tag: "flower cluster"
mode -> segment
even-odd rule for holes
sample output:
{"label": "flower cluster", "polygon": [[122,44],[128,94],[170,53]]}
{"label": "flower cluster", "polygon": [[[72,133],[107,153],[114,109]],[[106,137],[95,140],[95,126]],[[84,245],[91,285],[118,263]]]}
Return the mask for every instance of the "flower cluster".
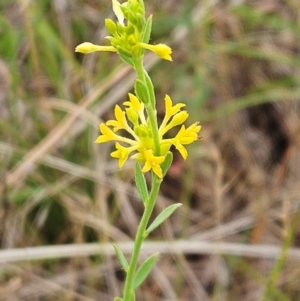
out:
{"label": "flower cluster", "polygon": [[[96,143],[102,143],[110,141],[115,141],[115,146],[116,150],[111,153],[111,156],[118,159],[120,169],[124,164],[129,156],[143,164],[142,173],[151,170],[161,179],[163,176],[161,165],[164,161],[172,145],[178,150],[185,160],[188,154],[185,145],[192,143],[198,139],[198,133],[202,127],[197,122],[186,128],[183,124],[188,117],[188,112],[180,110],[186,105],[180,102],[174,106],[171,99],[167,94],[165,97],[165,116],[159,128],[159,134],[160,154],[155,154],[151,128],[145,115],[144,104],[134,95],[129,93],[129,101],[124,102],[125,112],[116,104],[114,113],[116,119],[107,121],[105,125],[103,122],[100,126],[101,135],[97,138]],[[180,125],[182,126],[174,138],[164,138],[165,134],[171,129]],[[121,130],[126,130],[128,138],[116,133]]]}
{"label": "flower cluster", "polygon": [[89,42],[85,42],[77,46],[75,50],[76,52],[87,53],[98,51],[108,51],[117,52],[122,59],[127,63],[133,66],[134,65],[132,58],[143,55],[145,49],[152,51],[161,58],[171,61],[171,48],[164,44],[160,44],[154,45],[148,44],[150,39],[150,35],[152,24],[152,15],[147,20],[145,17],[145,11],[142,1],[134,0],[130,0],[121,4],[116,0],[112,0],[113,10],[117,18],[117,22],[115,22],[111,19],[106,19],[105,22],[106,28],[111,35],[106,37],[110,41],[110,46],[105,46],[95,45]]}
{"label": "flower cluster", "polygon": [[[138,77],[135,83],[135,92],[137,96],[129,93],[129,100],[124,103],[125,108],[123,111],[117,104],[115,108],[115,120],[109,120],[106,124],[102,123],[100,129],[101,134],[95,142],[102,143],[109,141],[115,141],[115,149],[111,154],[111,156],[118,159],[120,169],[129,157],[138,161],[143,164],[142,172],[153,171],[159,178],[163,178],[162,166],[171,147],[174,146],[180,153],[185,160],[188,154],[185,145],[189,144],[198,139],[198,133],[201,127],[197,122],[186,128],[183,124],[188,117],[188,113],[182,109],[186,104],[180,103],[173,105],[170,97],[166,94],[165,101],[165,116],[160,126],[158,128],[155,107],[155,100],[153,86],[146,72],[141,69],[142,62],[145,49],[152,51],[157,55],[163,59],[171,61],[171,48],[164,44],[151,45],[149,43],[152,26],[152,16],[146,19],[145,14],[144,4],[142,0],[129,0],[121,4],[116,0],[112,0],[113,10],[117,18],[116,22],[111,19],[105,19],[106,28],[111,35],[106,38],[110,41],[110,46],[105,46],[95,45],[89,42],[85,42],[77,46],[75,52],[88,53],[99,51],[108,51],[117,52],[122,59],[136,70]],[[166,138],[166,134],[170,129],[182,125],[175,137],[171,138]],[[126,131],[128,133],[124,136],[118,133]]]}

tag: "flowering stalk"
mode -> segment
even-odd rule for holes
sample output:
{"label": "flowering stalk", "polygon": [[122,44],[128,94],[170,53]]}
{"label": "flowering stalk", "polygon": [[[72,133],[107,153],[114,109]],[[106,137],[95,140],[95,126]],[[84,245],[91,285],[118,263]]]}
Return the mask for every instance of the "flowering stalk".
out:
{"label": "flowering stalk", "polygon": [[133,283],[135,275],[136,268],[138,263],[139,255],[142,244],[147,235],[146,229],[153,210],[162,180],[155,175],[153,175],[152,182],[152,187],[149,198],[147,201],[147,204],[145,204],[145,209],[138,228],[134,244],[134,248],[132,254],[131,259],[128,270],[124,288],[123,300],[129,300],[127,301],[135,300],[134,295],[134,288]]}
{"label": "flowering stalk", "polygon": [[[149,44],[152,25],[152,16],[146,18],[143,0],[129,0],[121,4],[116,0],[112,0],[113,9],[117,18],[116,22],[110,19],[105,20],[106,28],[110,34],[107,38],[111,45],[105,46],[95,45],[89,42],[85,42],[77,46],[75,52],[90,53],[97,51],[105,51],[116,52],[122,60],[133,68],[137,75],[134,86],[135,94],[129,93],[129,100],[123,103],[124,109],[116,105],[114,111],[115,119],[100,124],[100,136],[96,139],[95,143],[103,143],[111,141],[115,142],[115,150],[110,153],[112,157],[118,159],[119,168],[121,168],[129,158],[135,160],[135,177],[137,189],[144,205],[144,211],[136,235],[132,255],[129,263],[119,248],[115,245],[116,254],[126,274],[126,278],[122,297],[117,297],[114,301],[135,301],[135,289],[146,279],[157,259],[157,254],[150,256],[138,267],[139,256],[142,244],[146,237],[175,211],[182,204],[173,204],[162,211],[149,226],[149,221],[153,211],[162,181],[172,162],[172,154],[169,149],[174,146],[185,160],[188,155],[185,146],[199,139],[198,134],[201,128],[197,122],[186,128],[183,124],[188,119],[188,113],[181,109],[186,106],[183,102],[174,105],[170,96],[166,95],[164,99],[165,103],[165,115],[161,124],[157,123],[156,100],[153,84],[143,65],[144,50],[150,50],[163,59],[172,61],[171,48],[164,44],[153,45]],[[149,192],[144,174],[150,171],[152,175],[151,188]],[[180,127],[175,137],[165,137],[171,128]],[[122,136],[119,131],[128,132],[127,137]]]}

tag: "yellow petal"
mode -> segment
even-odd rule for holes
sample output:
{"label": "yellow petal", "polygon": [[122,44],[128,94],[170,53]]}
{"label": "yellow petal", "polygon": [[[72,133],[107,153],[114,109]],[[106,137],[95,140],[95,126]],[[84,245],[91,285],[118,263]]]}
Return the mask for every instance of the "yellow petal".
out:
{"label": "yellow petal", "polygon": [[181,144],[185,145],[190,144],[197,140],[198,136],[196,134],[191,136],[181,138],[180,141]]}
{"label": "yellow petal", "polygon": [[163,175],[162,170],[159,164],[157,164],[153,166],[152,169],[155,174],[160,178],[163,178]]}
{"label": "yellow petal", "polygon": [[166,94],[165,99],[166,114],[169,118],[170,117],[180,111],[181,108],[186,106],[187,105],[183,103],[179,103],[174,106],[173,105],[172,100],[168,94],[167,96]]}
{"label": "yellow petal", "polygon": [[114,139],[116,135],[112,132],[112,130],[108,128],[105,124],[101,123],[103,124],[100,124],[100,132],[104,135],[108,137],[113,139],[113,137]]}
{"label": "yellow petal", "polygon": [[166,94],[165,99],[165,104],[166,112],[171,112],[172,106],[172,100],[170,96]]}
{"label": "yellow petal", "polygon": [[186,130],[184,125],[183,124],[179,131],[175,137],[176,141],[177,140],[183,137],[185,133]]}
{"label": "yellow petal", "polygon": [[199,126],[199,122],[195,122],[195,123],[191,125],[191,126],[186,129],[187,132],[193,132],[197,134],[201,129],[202,128],[200,124]]}
{"label": "yellow petal", "polygon": [[151,162],[146,161],[142,169],[143,174],[144,173],[148,172],[151,168],[152,167],[150,163]]}
{"label": "yellow petal", "polygon": [[100,132],[103,134],[96,139],[95,143],[101,143],[110,141],[115,139],[116,135],[116,134],[113,133],[104,123],[100,124]]}
{"label": "yellow petal", "polygon": [[184,160],[186,160],[186,159],[188,155],[187,151],[185,147],[179,143],[178,142],[175,146],[176,148],[180,153]]}
{"label": "yellow petal", "polygon": [[107,142],[112,140],[107,137],[108,136],[101,135],[95,140],[95,143],[102,143]]}
{"label": "yellow petal", "polygon": [[115,116],[117,121],[125,128],[126,128],[127,124],[126,118],[125,116],[125,112],[123,111],[122,110],[117,104],[115,107]]}
{"label": "yellow petal", "polygon": [[143,110],[144,106],[139,100],[136,96],[130,93],[128,94],[129,96],[129,98],[133,108],[135,110],[138,112],[141,112],[139,111]]}
{"label": "yellow petal", "polygon": [[115,120],[110,120],[106,122],[106,125],[111,126],[113,127],[113,131],[116,132],[120,130],[121,129],[123,129],[123,126],[120,124],[121,123]]}

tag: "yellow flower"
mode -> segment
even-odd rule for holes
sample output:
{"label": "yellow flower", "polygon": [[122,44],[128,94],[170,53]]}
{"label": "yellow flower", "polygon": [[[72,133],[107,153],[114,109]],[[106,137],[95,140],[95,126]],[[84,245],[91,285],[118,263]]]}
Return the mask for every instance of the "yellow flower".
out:
{"label": "yellow flower", "polygon": [[180,153],[184,159],[186,159],[188,154],[186,149],[183,145],[191,144],[193,142],[199,139],[198,134],[198,133],[201,129],[201,127],[198,122],[196,122],[186,129],[184,125],[183,124],[180,130],[175,137],[176,138],[170,139],[173,140],[173,144]]}
{"label": "yellow flower", "polygon": [[182,109],[180,108],[187,106],[183,103],[179,103],[174,106],[173,105],[172,100],[169,95],[166,95],[165,98],[166,116],[167,120],[168,119],[172,116],[177,113]]}
{"label": "yellow flower", "polygon": [[143,103],[139,101],[137,97],[131,93],[127,94],[129,95],[129,100],[131,101],[128,101],[124,102],[124,105],[130,107],[131,107],[139,114],[141,114],[142,113],[144,109],[144,105]]}
{"label": "yellow flower", "polygon": [[[131,46],[132,53],[130,54],[134,53],[134,49],[137,49],[136,44],[138,48],[142,48],[147,49],[153,52],[158,56],[163,59],[170,61],[172,61],[172,59],[171,55],[172,51],[170,47],[164,44],[161,44],[153,45],[135,41],[135,43],[132,42],[132,39],[130,39],[132,45]],[[122,53],[122,45],[117,49],[113,46],[106,46],[96,45],[92,43],[88,42],[85,42],[80,44],[75,48],[75,52],[78,52],[86,54],[92,53],[97,51],[101,51],[118,52],[119,48],[120,53]],[[128,50],[123,50],[129,54]]]}
{"label": "yellow flower", "polygon": [[101,124],[100,125],[100,129],[101,135],[96,139],[95,143],[102,143],[112,141],[120,141],[133,145],[135,144],[135,141],[131,139],[115,134],[111,129],[103,123]]}
{"label": "yellow flower", "polygon": [[175,138],[176,139],[180,140],[180,143],[183,144],[189,144],[199,139],[198,134],[198,133],[201,129],[201,127],[198,122],[197,122],[193,124],[186,129],[185,128],[184,124],[181,129],[178,133]]}
{"label": "yellow flower", "polygon": [[162,137],[167,131],[168,131],[172,128],[185,122],[189,115],[186,111],[181,111],[174,115],[172,119],[165,127],[161,128],[159,132]]}
{"label": "yellow flower", "polygon": [[159,129],[160,138],[161,137],[163,137],[165,133],[169,131],[172,128],[185,122],[188,117],[188,113],[185,111],[180,111],[183,106],[184,108],[185,104],[181,103],[179,103],[173,106],[172,100],[171,99],[169,95],[165,95],[165,103],[166,111],[165,116]]}
{"label": "yellow flower", "polygon": [[117,150],[111,153],[111,156],[114,158],[118,158],[119,160],[118,162],[119,168],[122,168],[124,164],[128,158],[129,152],[130,154],[130,149],[121,145],[118,143],[116,143],[115,146]]}
{"label": "yellow flower", "polygon": [[[125,113],[117,104],[115,107],[115,120],[110,120],[100,126],[101,135],[97,138],[96,143],[102,143],[110,141],[116,141],[115,146],[116,150],[111,152],[111,156],[118,159],[118,164],[121,169],[129,157],[142,163],[143,164],[142,172],[146,172],[151,171],[161,178],[163,177],[161,165],[164,161],[166,156],[172,145],[178,150],[183,158],[186,159],[188,155],[185,145],[192,143],[198,139],[198,133],[202,128],[197,122],[186,128],[183,124],[188,117],[188,113],[180,110],[186,105],[182,103],[173,104],[171,99],[167,94],[165,98],[166,113],[159,130],[160,155],[155,155],[152,131],[147,121],[144,105],[135,95],[129,93],[129,100],[123,103],[127,107]],[[164,138],[164,135],[171,129],[182,124],[180,129],[173,138]],[[121,130],[125,130],[132,138],[123,137],[116,132]],[[128,124],[127,120],[131,120],[132,126]]]}
{"label": "yellow flower", "polygon": [[163,59],[170,61],[172,61],[171,52],[172,54],[172,49],[168,46],[164,44],[162,44],[152,45],[140,42],[138,45],[139,47],[147,49],[153,52],[158,56]]}
{"label": "yellow flower", "polygon": [[163,129],[167,124],[171,117],[176,114],[182,109],[180,108],[187,106],[183,103],[179,103],[174,106],[173,107],[172,101],[169,95],[166,95],[165,98],[165,108],[166,108],[165,112],[165,116],[160,127],[160,129]]}
{"label": "yellow flower", "polygon": [[179,125],[184,123],[188,117],[188,112],[180,110],[186,105],[181,102],[173,106],[171,98],[166,94],[165,101],[166,112],[162,123],[159,129],[159,134],[161,139],[161,148],[168,151],[173,144],[180,153],[185,160],[188,155],[186,148],[183,146],[191,143],[199,139],[198,137],[198,133],[201,129],[201,126],[196,122],[186,129],[183,124],[181,128],[175,137],[167,139],[163,139],[163,136],[172,128]]}
{"label": "yellow flower", "polygon": [[142,172],[144,172],[144,173],[150,170],[151,170],[160,178],[164,177],[163,176],[162,170],[160,164],[164,162],[165,158],[165,156],[154,156],[152,150],[144,150],[145,163],[143,169],[142,167]]}
{"label": "yellow flower", "polygon": [[111,141],[116,139],[117,137],[117,135],[112,131],[104,124],[100,124],[100,131],[102,134],[97,138],[95,142],[97,143],[101,143]]}
{"label": "yellow flower", "polygon": [[144,8],[142,1],[130,0],[121,4],[116,0],[112,0],[112,4],[113,10],[117,18],[117,23],[111,19],[106,19],[105,24],[106,28],[110,35],[106,37],[110,42],[111,46],[103,46],[97,45],[87,42],[82,43],[76,47],[75,51],[87,54],[97,51],[106,51],[117,52],[124,61],[132,66],[134,65],[132,58],[136,56],[140,58],[143,54],[142,50],[147,49],[153,52],[161,58],[172,62],[171,52],[172,54],[172,49],[168,46],[164,44],[151,45],[146,43],[149,41],[143,41],[144,37],[150,35],[146,31],[151,23],[151,16],[146,20]]}
{"label": "yellow flower", "polygon": [[115,127],[114,128],[113,131],[116,132],[121,129],[126,129],[126,130],[130,128],[127,122],[127,120],[125,116],[125,112],[121,110],[121,108],[117,105],[116,104],[114,112],[115,114],[116,120],[109,120],[106,124],[106,125]]}
{"label": "yellow flower", "polygon": [[133,112],[131,111],[135,111],[143,124],[147,124],[146,123],[144,112],[144,104],[138,100],[138,98],[134,95],[130,93],[129,94],[129,101],[124,102],[124,106],[126,106],[129,108],[126,110],[128,118],[132,121],[134,125],[136,123],[132,120],[135,120],[135,117],[130,118],[128,115],[130,114],[133,115]]}

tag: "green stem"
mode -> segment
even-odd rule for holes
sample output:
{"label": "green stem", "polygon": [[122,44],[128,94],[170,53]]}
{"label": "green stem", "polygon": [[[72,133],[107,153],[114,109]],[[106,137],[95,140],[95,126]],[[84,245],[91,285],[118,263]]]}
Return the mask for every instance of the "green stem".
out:
{"label": "green stem", "polygon": [[154,208],[162,179],[159,179],[156,175],[152,173],[152,188],[150,193],[149,198],[145,203],[145,209],[142,218],[138,227],[137,233],[135,238],[134,247],[132,255],[127,273],[127,276],[125,282],[124,290],[123,301],[132,301],[135,299],[131,297],[134,295],[133,287],[133,283],[136,269],[139,257],[140,250],[142,245],[142,243],[145,238],[146,229],[150,218]]}
{"label": "green stem", "polygon": [[[158,127],[157,120],[157,113],[155,105],[154,89],[152,84],[151,82],[150,88],[147,83],[146,76],[146,70],[144,69],[142,57],[140,57],[134,61],[135,67],[139,80],[140,80],[144,83],[147,88],[148,92],[147,94],[148,98],[146,103],[145,106],[148,116],[149,119],[152,132],[154,145],[155,155],[158,156],[160,155],[160,143]],[[148,80],[151,81],[151,80],[148,76]]]}

